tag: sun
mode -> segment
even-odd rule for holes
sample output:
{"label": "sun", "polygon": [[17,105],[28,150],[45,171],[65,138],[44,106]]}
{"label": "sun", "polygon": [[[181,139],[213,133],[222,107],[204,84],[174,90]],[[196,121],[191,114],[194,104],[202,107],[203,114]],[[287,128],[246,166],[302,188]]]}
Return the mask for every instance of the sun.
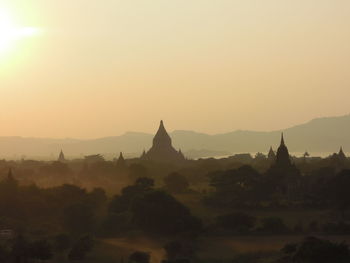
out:
{"label": "sun", "polygon": [[25,27],[16,25],[11,17],[10,13],[6,10],[0,8],[0,55],[6,53],[10,50],[16,45],[18,41],[25,38],[34,36],[40,33],[40,29],[33,27]]}

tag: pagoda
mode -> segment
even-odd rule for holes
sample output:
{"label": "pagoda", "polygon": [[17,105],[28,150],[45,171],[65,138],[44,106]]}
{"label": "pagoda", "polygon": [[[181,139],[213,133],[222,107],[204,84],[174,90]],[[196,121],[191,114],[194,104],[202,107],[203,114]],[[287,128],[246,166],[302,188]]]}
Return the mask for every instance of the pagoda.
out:
{"label": "pagoda", "polygon": [[156,134],[153,139],[153,144],[149,151],[142,154],[141,159],[148,160],[158,161],[163,162],[177,162],[184,161],[185,159],[184,155],[182,154],[181,150],[177,151],[172,145],[172,141],[164,126],[163,120],[162,122],[161,120],[159,128]]}

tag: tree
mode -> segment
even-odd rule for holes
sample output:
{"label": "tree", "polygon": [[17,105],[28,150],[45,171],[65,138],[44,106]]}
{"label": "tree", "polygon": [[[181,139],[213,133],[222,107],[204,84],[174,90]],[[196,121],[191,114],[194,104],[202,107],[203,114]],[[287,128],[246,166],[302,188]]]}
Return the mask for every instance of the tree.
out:
{"label": "tree", "polygon": [[133,228],[133,223],[132,225],[131,218],[132,216],[130,212],[115,213],[111,212],[113,213],[108,213],[107,217],[105,219],[102,224],[102,234],[105,236],[111,237],[125,233]]}
{"label": "tree", "polygon": [[133,215],[133,222],[139,227],[146,232],[154,234],[167,235],[173,235],[183,233],[198,233],[202,227],[201,221],[195,217],[192,216],[188,208],[183,205],[170,195],[162,191],[150,191],[134,200],[131,207],[131,211]]}
{"label": "tree", "polygon": [[29,257],[29,242],[21,235],[20,235],[16,237],[12,246],[11,255],[14,260],[15,263],[20,263],[24,261],[25,262]]}
{"label": "tree", "polygon": [[166,260],[162,261],[165,263],[166,261],[167,263],[178,262],[176,263],[182,262],[189,261],[189,259],[193,258],[195,253],[195,248],[193,244],[193,241],[172,241],[165,244],[164,248],[166,252]]}
{"label": "tree", "polygon": [[69,235],[65,234],[61,234],[54,237],[54,249],[61,255],[71,247],[71,238]]}
{"label": "tree", "polygon": [[246,232],[248,231],[255,226],[256,221],[256,217],[247,214],[241,213],[232,213],[227,215],[219,216],[217,219],[218,226],[228,229],[239,232]]}
{"label": "tree", "polygon": [[64,185],[52,188],[46,190],[48,197],[53,200],[51,202],[55,205],[57,205],[57,208],[62,208],[72,204],[73,199],[75,203],[82,202],[86,197],[86,190],[79,187],[75,185],[68,184],[64,184]]}
{"label": "tree", "polygon": [[189,183],[186,177],[175,172],[170,174],[164,178],[165,185],[165,189],[170,192],[173,193],[182,193],[188,191],[189,185]]}
{"label": "tree", "polygon": [[4,245],[6,244],[0,244],[0,262],[8,262],[8,261],[10,257],[10,253],[9,249]]}
{"label": "tree", "polygon": [[275,234],[279,234],[288,232],[288,228],[287,227],[281,218],[277,217],[267,217],[269,218],[264,218],[260,221],[262,221],[262,226],[260,230],[264,232],[274,233]]}
{"label": "tree", "polygon": [[246,205],[253,204],[259,201],[259,197],[257,193],[259,189],[259,184],[261,180],[260,174],[254,169],[250,166],[246,165],[237,169],[233,169],[225,171],[221,171],[210,174],[211,181],[210,183],[216,190],[215,194],[211,198],[210,202],[216,205],[229,206],[242,206]]}
{"label": "tree", "polygon": [[350,206],[350,170],[344,170],[339,173],[332,179],[329,181],[327,189],[328,194],[331,200],[341,212],[343,217],[345,217],[344,213]]}
{"label": "tree", "polygon": [[349,247],[344,243],[334,243],[330,241],[313,237],[308,237],[303,240],[300,244],[288,244],[281,250],[285,255],[283,259],[285,263],[289,261],[294,262],[321,263],[342,263],[349,262],[350,258],[350,254]]}
{"label": "tree", "polygon": [[82,234],[91,232],[93,230],[95,223],[95,216],[92,207],[88,205],[84,204],[74,204],[64,209],[63,221],[66,228],[66,229],[72,233],[78,234]]}
{"label": "tree", "polygon": [[97,209],[103,206],[107,200],[107,198],[105,190],[101,188],[94,188],[91,192],[87,194],[86,203],[90,205],[95,209]]}
{"label": "tree", "polygon": [[139,177],[141,178],[137,178],[135,182],[135,186],[137,186],[141,188],[141,189],[148,190],[154,187],[154,180],[150,178],[146,177]]}
{"label": "tree", "polygon": [[34,242],[30,244],[29,249],[29,254],[32,259],[40,260],[45,261],[50,259],[53,257],[52,248],[50,244],[47,240],[43,239],[43,240],[34,241]]}
{"label": "tree", "polygon": [[134,185],[128,186],[122,189],[122,194],[120,195],[116,195],[111,202],[109,208],[109,212],[116,213],[121,213],[125,212],[130,209],[131,203],[136,197],[144,195],[147,192],[152,190],[154,185],[154,180],[150,178],[144,177],[140,177],[142,178],[138,178],[135,182]]}
{"label": "tree", "polygon": [[146,167],[140,164],[134,163],[135,164],[131,164],[129,168],[129,177],[133,180],[137,180],[139,178],[144,177],[148,177],[149,175],[149,173]]}
{"label": "tree", "polygon": [[151,258],[149,253],[145,252],[137,251],[133,253],[129,256],[129,258],[128,262],[131,263],[149,263]]}
{"label": "tree", "polygon": [[84,260],[88,252],[89,253],[93,248],[94,244],[94,240],[89,236],[85,236],[81,238],[73,245],[73,246],[71,250],[68,255],[68,259],[71,260]]}

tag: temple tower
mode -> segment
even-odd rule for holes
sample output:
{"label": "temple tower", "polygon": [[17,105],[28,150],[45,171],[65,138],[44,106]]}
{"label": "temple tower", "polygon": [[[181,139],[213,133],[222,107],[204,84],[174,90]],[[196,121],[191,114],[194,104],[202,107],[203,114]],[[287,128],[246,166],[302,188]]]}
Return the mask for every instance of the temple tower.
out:
{"label": "temple tower", "polygon": [[341,146],[338,154],[338,158],[342,161],[345,161],[347,158],[344,152],[343,151],[343,150]]}
{"label": "temple tower", "polygon": [[271,146],[269,151],[268,154],[268,160],[273,161],[275,161],[276,157],[276,155],[274,151],[273,150],[272,146]]}
{"label": "temple tower", "polygon": [[118,159],[116,163],[116,167],[119,169],[125,169],[126,167],[127,166],[124,158],[122,153],[121,151]]}
{"label": "temple tower", "polygon": [[59,155],[58,160],[60,162],[65,162],[66,161],[65,156],[62,150],[61,151]]}
{"label": "temple tower", "polygon": [[142,155],[142,159],[166,162],[176,162],[185,160],[184,156],[181,151],[182,150],[178,151],[172,146],[172,141],[164,126],[163,120],[162,122],[161,120],[159,128],[153,139],[153,144],[151,148],[147,153],[143,153]]}
{"label": "temple tower", "polygon": [[288,149],[285,144],[284,139],[283,133],[282,132],[281,138],[281,142],[279,147],[277,151],[276,160],[276,165],[282,167],[290,167],[292,164],[290,158]]}

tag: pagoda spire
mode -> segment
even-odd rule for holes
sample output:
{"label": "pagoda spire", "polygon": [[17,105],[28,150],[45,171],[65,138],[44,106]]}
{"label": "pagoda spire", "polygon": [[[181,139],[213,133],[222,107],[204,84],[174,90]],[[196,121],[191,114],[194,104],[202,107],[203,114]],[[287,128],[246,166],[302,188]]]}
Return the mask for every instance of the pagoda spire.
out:
{"label": "pagoda spire", "polygon": [[346,156],[343,150],[342,146],[341,145],[338,155],[341,159],[346,159]]}
{"label": "pagoda spire", "polygon": [[282,131],[281,136],[281,141],[280,145],[285,145],[284,139],[284,135]]}
{"label": "pagoda spire", "polygon": [[116,164],[118,168],[124,168],[126,167],[126,163],[122,152],[120,152],[120,154]]}
{"label": "pagoda spire", "polygon": [[182,153],[182,152],[177,151],[172,145],[172,140],[165,128],[163,120],[161,120],[160,123],[158,130],[155,135],[153,139],[153,143],[152,146],[149,151],[143,153],[141,157],[142,159],[162,161],[170,162],[173,161],[182,161],[185,159]]}
{"label": "pagoda spire", "polygon": [[270,149],[268,153],[268,159],[273,160],[275,160],[276,156],[276,155],[271,145],[270,148]]}
{"label": "pagoda spire", "polygon": [[288,149],[285,144],[284,140],[284,136],[282,132],[281,137],[281,143],[277,151],[276,158],[276,163],[281,166],[290,166],[291,164],[291,162]]}
{"label": "pagoda spire", "polygon": [[171,139],[166,130],[164,126],[164,122],[161,119],[159,128],[153,140],[153,146],[156,147],[173,147],[171,146],[172,144]]}
{"label": "pagoda spire", "polygon": [[65,156],[62,149],[61,149],[58,159],[58,161],[63,162],[65,161]]}

